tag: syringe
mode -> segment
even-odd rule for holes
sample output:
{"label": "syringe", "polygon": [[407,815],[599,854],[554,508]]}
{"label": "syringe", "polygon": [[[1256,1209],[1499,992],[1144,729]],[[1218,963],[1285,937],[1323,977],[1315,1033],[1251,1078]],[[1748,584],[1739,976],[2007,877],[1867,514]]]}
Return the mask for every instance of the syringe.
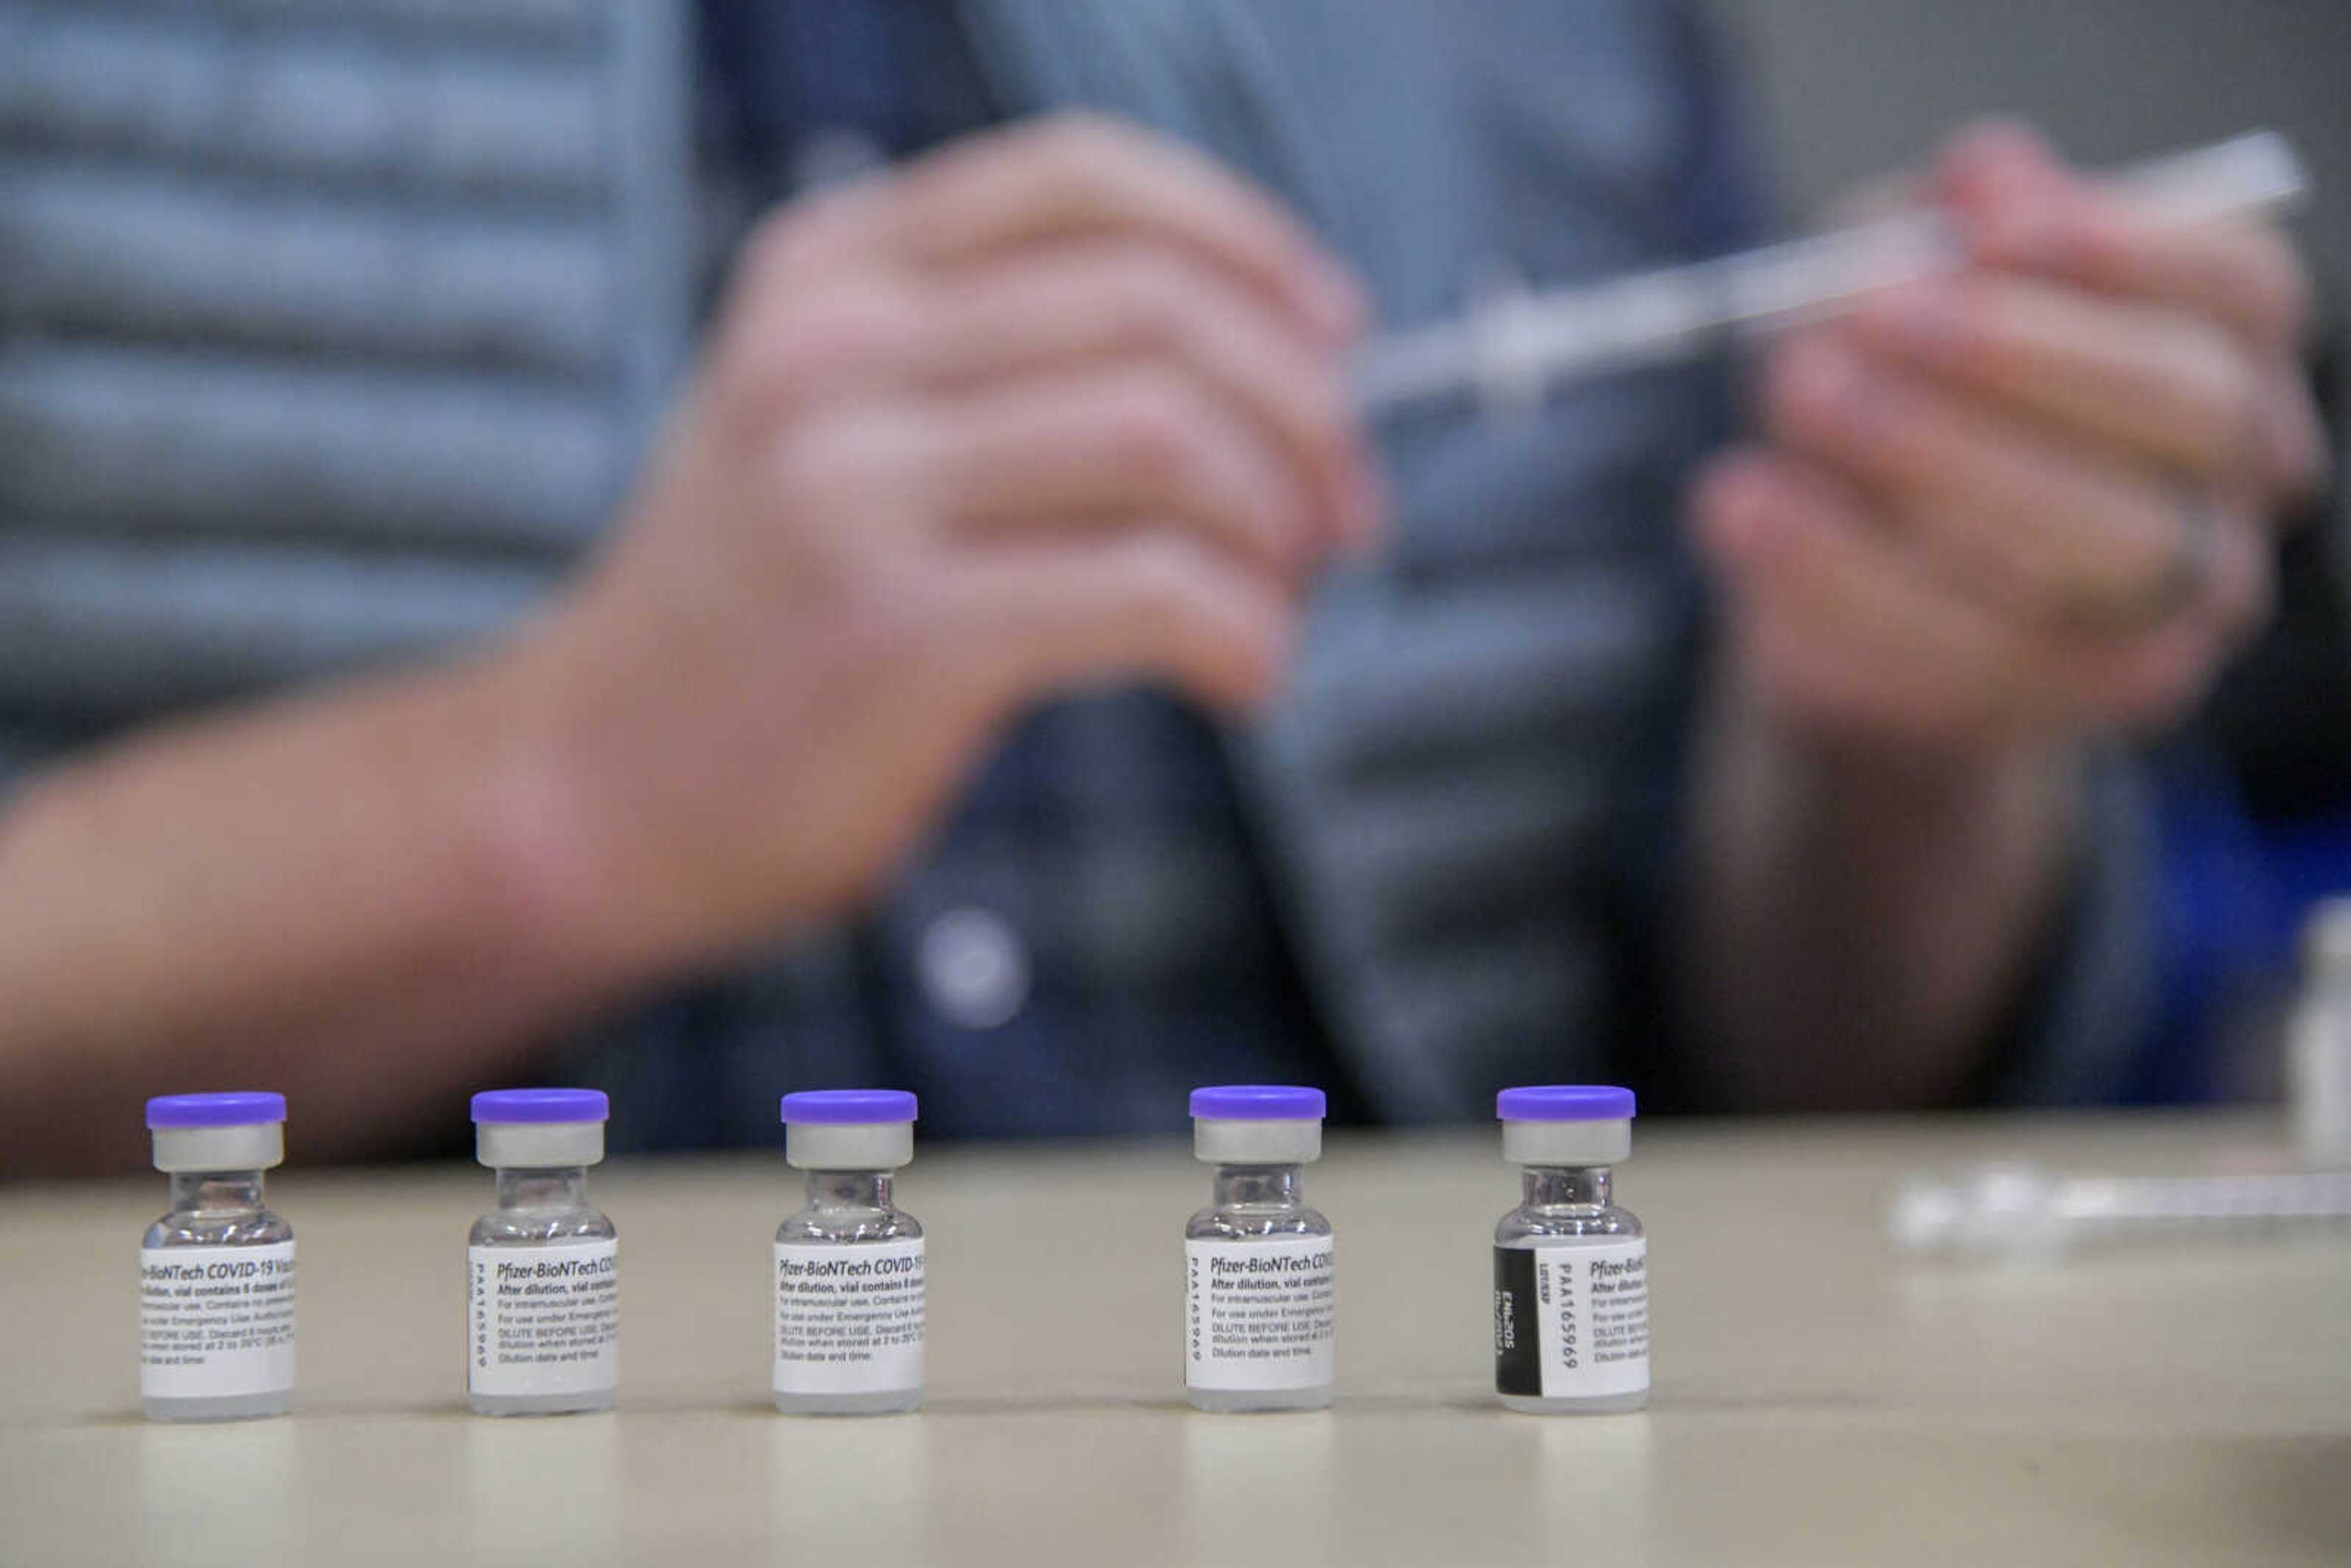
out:
{"label": "syringe", "polygon": [[[1938,214],[1918,211],[1725,256],[1534,294],[1505,291],[1459,319],[1377,338],[1363,351],[1353,371],[1353,395],[1359,413],[1374,422],[1421,405],[1468,398],[1488,410],[1530,409],[1551,387],[1609,372],[1698,356],[1733,332],[1771,329],[1832,312],[1870,293],[1952,269],[1961,259],[1960,246]],[[2149,225],[2184,228],[2290,209],[2308,190],[2303,165],[2289,142],[2276,131],[2258,131],[2124,168],[2110,177],[2112,186]]]}
{"label": "syringe", "polygon": [[2351,1171],[2308,1171],[2180,1176],[2055,1176],[2025,1165],[1993,1165],[1959,1182],[1918,1180],[1906,1183],[1896,1196],[1888,1218],[1893,1239],[1906,1251],[2045,1261],[2082,1245],[2178,1236],[2210,1237],[2313,1221],[2351,1221]]}

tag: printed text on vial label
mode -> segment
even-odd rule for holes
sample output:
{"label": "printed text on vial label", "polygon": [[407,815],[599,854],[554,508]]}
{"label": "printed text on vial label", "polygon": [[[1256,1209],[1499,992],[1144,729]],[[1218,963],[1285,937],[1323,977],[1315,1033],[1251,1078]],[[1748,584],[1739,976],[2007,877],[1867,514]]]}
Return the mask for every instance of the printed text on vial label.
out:
{"label": "printed text on vial label", "polygon": [[473,1247],[468,1249],[468,1388],[474,1394],[502,1396],[568,1395],[615,1388],[619,1381],[617,1240],[608,1239],[532,1247]]}
{"label": "printed text on vial label", "polygon": [[774,1251],[776,1301],[773,1390],[784,1394],[877,1393],[919,1387],[925,1374],[925,1261],[924,1239],[850,1245],[778,1243]]}
{"label": "printed text on vial label", "polygon": [[1553,1397],[1604,1397],[1644,1391],[1649,1386],[1649,1343],[1646,1239],[1496,1249],[1496,1347],[1499,1387],[1502,1392]]}
{"label": "printed text on vial label", "polygon": [[217,1246],[141,1249],[141,1392],[146,1398],[213,1398],[271,1393],[291,1388],[295,1379],[295,1243],[290,1240],[266,1246]]}
{"label": "printed text on vial label", "polygon": [[1257,1241],[1186,1240],[1186,1301],[1185,1361],[1187,1386],[1205,1389],[1249,1390],[1319,1387],[1332,1382],[1335,1342],[1334,1246],[1329,1237],[1283,1237]]}

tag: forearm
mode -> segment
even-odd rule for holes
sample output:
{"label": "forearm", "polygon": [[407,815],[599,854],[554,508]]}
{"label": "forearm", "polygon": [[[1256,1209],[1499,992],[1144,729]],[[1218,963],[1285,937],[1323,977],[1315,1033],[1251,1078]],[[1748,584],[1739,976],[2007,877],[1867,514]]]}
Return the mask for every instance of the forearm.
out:
{"label": "forearm", "polygon": [[1901,1107],[1949,1103],[1976,1080],[2047,938],[2070,872],[2078,763],[2069,752],[2017,750],[1978,756],[1829,734],[1788,722],[1729,674],[1719,680],[1701,727],[1679,925],[1686,1002],[1681,1031],[1701,1092],[1726,1103],[1759,1108]]}
{"label": "forearm", "polygon": [[138,1100],[156,1091],[246,1085],[282,1088],[294,1099],[298,1145],[340,1154],[378,1144],[434,1097],[517,1059],[549,1029],[631,977],[610,933],[592,926],[581,839],[564,819],[559,781],[536,737],[518,661],[501,654],[230,717],[192,723],[129,741],[31,781],[0,810],[0,1166],[53,1169],[125,1164],[139,1149]]}

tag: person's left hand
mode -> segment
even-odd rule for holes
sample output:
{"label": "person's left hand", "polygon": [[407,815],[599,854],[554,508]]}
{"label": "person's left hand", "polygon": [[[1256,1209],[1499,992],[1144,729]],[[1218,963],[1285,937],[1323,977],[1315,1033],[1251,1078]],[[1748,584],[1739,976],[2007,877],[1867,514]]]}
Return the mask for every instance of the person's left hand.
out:
{"label": "person's left hand", "polygon": [[1970,248],[1960,275],[1887,294],[1847,318],[1792,332],[1774,347],[1763,382],[1767,444],[1719,458],[1694,494],[1695,528],[1725,583],[1736,681],[1776,716],[1839,733],[1873,735],[1984,755],[2029,751],[2102,730],[2152,730],[2184,714],[2269,604],[2273,517],[2323,474],[2325,445],[2297,360],[2310,295],[2301,266],[2276,231],[2251,225],[2162,232],[2136,220],[2111,194],[2064,166],[2029,133],[2004,126],[1970,132],[1945,155],[1932,191]]}

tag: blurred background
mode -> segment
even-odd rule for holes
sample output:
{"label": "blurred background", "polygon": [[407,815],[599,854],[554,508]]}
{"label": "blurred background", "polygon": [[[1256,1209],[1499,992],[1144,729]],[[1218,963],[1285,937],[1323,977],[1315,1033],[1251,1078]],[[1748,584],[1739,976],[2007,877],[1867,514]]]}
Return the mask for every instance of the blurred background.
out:
{"label": "blurred background", "polygon": [[[2324,0],[2071,0],[2057,5],[2018,0],[1710,0],[1710,14],[1744,67],[1771,184],[1792,220],[1822,214],[1857,183],[1927,157],[1953,126],[1992,113],[2030,120],[2074,160],[2111,164],[2266,125],[2288,134],[2313,172],[2316,194],[2294,223],[2336,339],[2351,287],[2351,123],[2341,73],[2351,54],[2351,7]],[[2351,716],[2340,699],[2349,648],[2339,631],[2348,582],[2340,488],[2332,514],[2289,546],[2281,583],[2284,619],[2278,632],[2247,656],[2190,735],[2168,749],[2163,776],[2168,1035],[2141,1091],[2150,1099],[2270,1098],[2279,1092],[2281,1017],[2296,979],[2296,937],[2314,899],[2351,884]],[[2319,366],[2338,454],[2345,448],[2337,347],[2326,346]]]}
{"label": "blurred background", "polygon": [[[47,0],[0,0],[0,785],[45,758],[154,716],[433,649],[491,632],[549,592],[611,514],[684,357],[706,258],[678,173],[692,159],[691,47],[679,7],[570,0],[225,0],[218,5],[80,6]],[[2072,158],[2112,163],[2266,124],[2295,140],[2320,189],[2299,228],[2330,301],[2351,297],[2351,127],[2339,78],[2351,52],[2351,8],[2332,0],[1714,0],[1712,10],[1744,74],[1763,165],[1789,221],[1821,213],[1849,184],[1920,159],[1959,124],[1997,111],[2032,120]],[[2276,1014],[2294,978],[2294,934],[2313,898],[2351,883],[2351,670],[2340,516],[2314,518],[2289,544],[2280,624],[2162,760],[2168,1039],[2134,1092],[2150,1100],[2274,1093]]]}
{"label": "blurred background", "polygon": [[1928,153],[1952,126],[1988,113],[2014,114],[2043,129],[2067,155],[2095,163],[2123,161],[2266,124],[2288,133],[2319,175],[2319,196],[2296,225],[2315,270],[2338,301],[2351,289],[2351,208],[2335,172],[2351,167],[2351,110],[2345,106],[2341,69],[2351,55],[2351,8],[2327,0],[2068,0],[2056,5],[2022,0],[1975,0],[1959,6],[1926,0],[1708,0],[1712,16],[1751,68],[1752,108],[1773,156],[1776,183],[1795,212],[1818,212],[1849,184]]}

